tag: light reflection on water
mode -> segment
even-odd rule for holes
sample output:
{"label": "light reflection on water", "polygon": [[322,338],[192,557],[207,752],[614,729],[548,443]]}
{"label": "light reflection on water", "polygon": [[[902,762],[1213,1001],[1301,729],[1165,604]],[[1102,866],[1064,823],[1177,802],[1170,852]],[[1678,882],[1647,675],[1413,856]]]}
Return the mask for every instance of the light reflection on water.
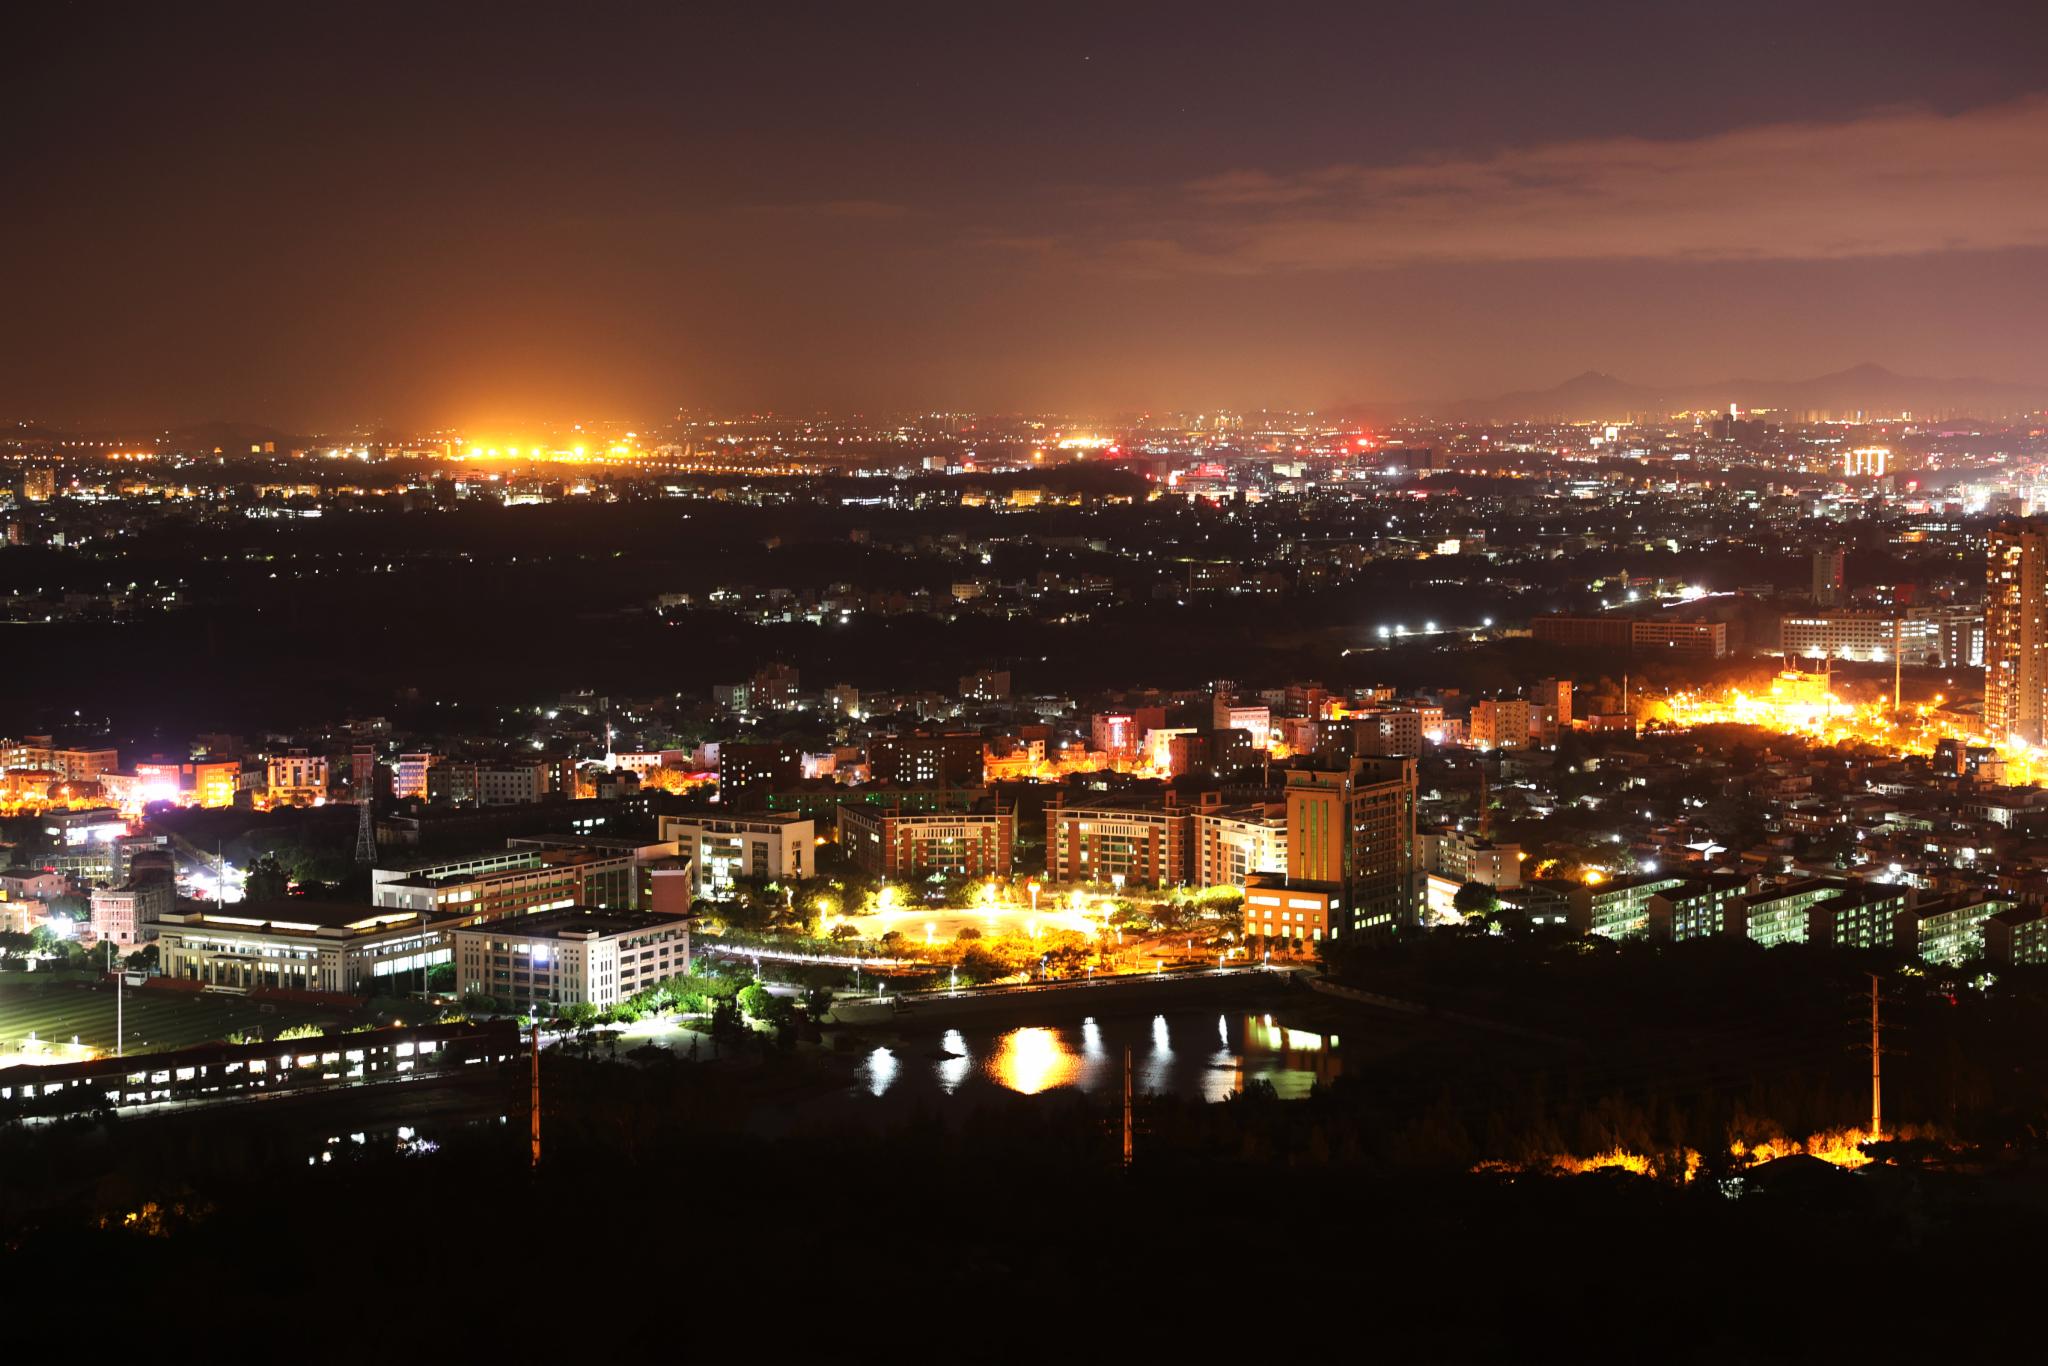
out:
{"label": "light reflection on water", "polygon": [[984,1033],[952,1027],[933,1044],[904,1050],[904,1056],[876,1047],[859,1065],[861,1088],[873,1096],[953,1095],[988,1084],[1027,1096],[1066,1087],[1090,1094],[1116,1095],[1122,1087],[1122,1050],[1131,1049],[1134,1089],[1218,1101],[1254,1082],[1267,1082],[1284,1098],[1304,1097],[1318,1081],[1327,1082],[1342,1072],[1339,1037],[1277,1024],[1269,1014],[1214,1016],[1214,1047],[1207,1043],[1208,1015],[1156,1014],[1147,1016],[1087,1018],[1076,1025],[1022,1027]]}

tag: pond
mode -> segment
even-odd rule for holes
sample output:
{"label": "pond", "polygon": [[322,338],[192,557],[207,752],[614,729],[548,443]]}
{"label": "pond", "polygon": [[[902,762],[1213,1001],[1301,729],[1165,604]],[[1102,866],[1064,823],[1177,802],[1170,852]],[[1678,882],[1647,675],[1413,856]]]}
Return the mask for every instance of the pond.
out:
{"label": "pond", "polygon": [[991,1090],[1033,1095],[1065,1089],[1102,1096],[1121,1094],[1124,1050],[1129,1048],[1134,1093],[1174,1093],[1189,1099],[1217,1101],[1257,1081],[1269,1082],[1282,1099],[1298,1098],[1341,1073],[1341,1036],[1288,1027],[1269,1013],[1179,1011],[1088,1016],[1075,1023],[948,1028],[872,1049],[860,1059],[855,1076],[855,1092],[895,1100],[966,1095]]}

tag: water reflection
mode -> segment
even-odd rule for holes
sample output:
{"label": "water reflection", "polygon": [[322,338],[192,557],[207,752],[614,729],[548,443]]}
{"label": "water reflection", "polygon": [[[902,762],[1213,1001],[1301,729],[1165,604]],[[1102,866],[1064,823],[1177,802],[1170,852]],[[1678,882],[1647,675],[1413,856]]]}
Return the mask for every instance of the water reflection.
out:
{"label": "water reflection", "polygon": [[870,1053],[864,1064],[867,1087],[873,1096],[882,1096],[894,1082],[900,1069],[900,1065],[894,1054],[887,1047],[878,1047]]}
{"label": "water reflection", "polygon": [[948,1029],[942,1041],[942,1050],[951,1056],[941,1059],[937,1066],[940,1085],[947,1094],[955,1093],[968,1076],[973,1065],[964,1036],[956,1029]]}
{"label": "water reflection", "polygon": [[1079,1070],[1079,1061],[1056,1029],[1033,1027],[1013,1030],[1001,1036],[987,1066],[988,1074],[1000,1085],[1027,1096],[1073,1082]]}
{"label": "water reflection", "polygon": [[1151,1048],[1142,1071],[1136,1079],[1136,1084],[1147,1093],[1165,1092],[1172,1089],[1172,1072],[1175,1058],[1170,1039],[1170,1030],[1164,1014],[1153,1016],[1151,1028]]}
{"label": "water reflection", "polygon": [[1209,1015],[1205,1013],[1089,1017],[1072,1024],[980,1032],[971,1025],[945,1029],[906,1046],[912,1058],[930,1059],[930,1066],[905,1069],[897,1052],[879,1046],[860,1059],[858,1088],[871,1095],[942,1097],[973,1094],[975,1087],[992,1084],[1026,1096],[1065,1087],[1112,1098],[1122,1090],[1124,1051],[1131,1050],[1135,1090],[1217,1101],[1256,1083],[1269,1083],[1282,1098],[1298,1098],[1342,1073],[1338,1037],[1286,1026],[1265,1014]]}

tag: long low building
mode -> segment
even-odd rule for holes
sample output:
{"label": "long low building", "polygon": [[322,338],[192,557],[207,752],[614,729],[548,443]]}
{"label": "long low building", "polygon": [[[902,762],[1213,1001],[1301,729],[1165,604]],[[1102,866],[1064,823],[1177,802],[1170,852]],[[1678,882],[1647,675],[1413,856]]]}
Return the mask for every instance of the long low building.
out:
{"label": "long low building", "polygon": [[233,991],[272,989],[343,995],[368,994],[382,979],[414,973],[451,960],[447,934],[457,916],[295,898],[274,902],[213,905],[163,915],[156,926],[161,969],[166,977]]}
{"label": "long low building", "polygon": [[373,882],[373,901],[379,908],[486,918],[534,913],[580,905],[631,910],[637,903],[639,879],[634,855],[600,849],[548,848],[505,851],[525,855],[520,863],[477,871],[443,866],[414,871],[401,878]]}

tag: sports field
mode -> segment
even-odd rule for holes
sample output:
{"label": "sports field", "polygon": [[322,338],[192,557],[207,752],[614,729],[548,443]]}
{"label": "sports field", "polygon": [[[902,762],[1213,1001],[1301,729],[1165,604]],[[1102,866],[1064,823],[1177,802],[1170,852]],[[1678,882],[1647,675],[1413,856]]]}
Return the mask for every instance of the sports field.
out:
{"label": "sports field", "polygon": [[[340,1019],[336,1011],[296,1004],[263,1002],[236,996],[190,994],[131,988],[122,993],[126,1053],[174,1049],[222,1039],[235,1032],[268,1038],[287,1026],[305,1023],[328,1025]],[[30,1035],[53,1044],[69,1044],[75,1035],[80,1044],[111,1054],[115,1044],[116,995],[113,985],[25,981],[11,973],[0,985],[0,1054],[19,1050]]]}

